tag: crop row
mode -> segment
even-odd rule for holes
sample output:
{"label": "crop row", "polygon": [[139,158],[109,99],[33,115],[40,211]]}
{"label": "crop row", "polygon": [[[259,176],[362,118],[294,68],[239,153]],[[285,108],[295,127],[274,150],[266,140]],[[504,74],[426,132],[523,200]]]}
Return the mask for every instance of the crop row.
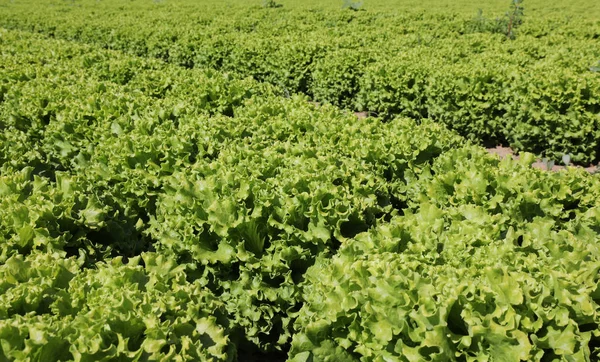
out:
{"label": "crop row", "polygon": [[372,118],[360,119],[330,106],[314,107],[303,97],[279,97],[271,87],[249,80],[230,79],[215,71],[188,70],[151,60],[14,31],[0,33],[2,100],[0,104],[0,236],[0,357],[10,360],[234,360],[239,356],[286,354],[293,361],[321,360],[326,357],[349,361],[497,358],[537,360],[571,355],[581,359],[598,357],[600,250],[598,246],[600,179],[580,171],[544,173],[528,167],[533,155],[524,156],[522,163],[494,158],[437,123],[397,118],[384,123]]}
{"label": "crop row", "polygon": [[249,6],[224,8],[209,4],[204,5],[185,1],[152,4],[81,1],[74,3],[37,2],[33,11],[25,0],[0,8],[1,26],[42,33],[57,38],[74,40],[149,58],[156,58],[188,68],[214,69],[237,78],[249,77],[274,85],[286,94],[303,93],[320,103],[327,103],[389,119],[397,115],[440,122],[467,138],[488,145],[506,144],[518,151],[526,150],[557,160],[567,152],[575,163],[586,164],[599,161],[600,97],[600,74],[589,69],[600,60],[596,39],[600,33],[597,22],[580,18],[567,18],[545,13],[529,16],[514,40],[508,41],[505,35],[492,33],[476,26],[470,14],[424,14],[418,10],[401,13],[292,9],[265,9]]}
{"label": "crop row", "polygon": [[[0,105],[2,124],[2,249],[2,325],[3,353],[9,359],[38,354],[40,359],[138,357],[167,358],[175,353],[196,360],[204,354],[217,359],[234,358],[229,343],[261,351],[283,349],[291,339],[293,322],[300,306],[303,274],[318,255],[333,252],[343,240],[367,228],[392,210],[393,188],[385,179],[415,168],[459,141],[458,137],[432,124],[414,129],[414,122],[402,121],[382,125],[376,120],[357,121],[354,116],[326,107],[316,109],[302,98],[287,99],[269,95],[269,89],[251,81],[229,81],[214,72],[187,71],[155,62],[19,33],[2,32],[2,65],[3,101]],[[86,342],[95,333],[99,342]]]}

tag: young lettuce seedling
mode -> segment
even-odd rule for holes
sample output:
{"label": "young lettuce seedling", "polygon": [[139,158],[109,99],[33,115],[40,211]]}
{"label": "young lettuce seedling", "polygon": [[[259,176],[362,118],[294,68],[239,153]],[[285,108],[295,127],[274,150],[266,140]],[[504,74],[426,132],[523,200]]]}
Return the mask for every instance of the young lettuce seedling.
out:
{"label": "young lettuce seedling", "polygon": [[562,160],[565,165],[565,166],[569,166],[571,162],[571,158],[569,154],[565,153],[562,157]]}
{"label": "young lettuce seedling", "polygon": [[554,160],[550,160],[547,158],[543,158],[542,161],[543,163],[546,167],[547,171],[551,171],[555,164]]}

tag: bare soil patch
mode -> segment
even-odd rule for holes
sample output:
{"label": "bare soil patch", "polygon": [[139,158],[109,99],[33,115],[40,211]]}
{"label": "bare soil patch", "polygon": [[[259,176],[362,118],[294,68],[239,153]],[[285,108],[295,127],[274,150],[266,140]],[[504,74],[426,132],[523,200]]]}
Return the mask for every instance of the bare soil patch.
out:
{"label": "bare soil patch", "polygon": [[[492,154],[498,155],[502,159],[509,156],[517,160],[520,158],[511,148],[502,146],[497,146],[494,148],[487,148],[487,151]],[[542,160],[538,159],[531,166],[545,171],[554,171],[555,172],[561,170],[568,168],[563,165],[558,165],[556,164],[549,170],[546,165]],[[568,166],[571,167],[575,167],[582,168],[591,173],[597,171],[597,166],[590,166],[586,167],[578,166]]]}
{"label": "bare soil patch", "polygon": [[369,115],[369,113],[365,111],[361,112],[354,112],[354,115],[359,119],[363,119],[368,117]]}

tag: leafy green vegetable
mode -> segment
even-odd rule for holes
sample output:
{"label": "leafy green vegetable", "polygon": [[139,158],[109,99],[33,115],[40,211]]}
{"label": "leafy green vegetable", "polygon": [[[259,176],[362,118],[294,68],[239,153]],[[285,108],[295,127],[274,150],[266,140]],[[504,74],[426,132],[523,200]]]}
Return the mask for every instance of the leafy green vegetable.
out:
{"label": "leafy green vegetable", "polygon": [[[426,4],[392,14],[372,3],[366,12],[340,11],[339,5],[312,9],[294,3],[276,11],[233,3],[227,12],[212,2],[100,2],[32,3],[25,0],[0,6],[0,138],[0,360],[182,360],[221,361],[287,359],[292,361],[481,360],[596,360],[600,354],[599,286],[600,179],[577,168],[550,174],[530,168],[536,155],[522,152],[519,161],[494,158],[473,143],[504,142],[555,159],[567,153],[574,164],[597,159],[598,81],[588,65],[596,61],[598,24],[583,17],[571,22],[547,9],[521,25],[516,39],[468,30],[465,15],[424,11]],[[348,110],[366,111],[379,117],[359,119]]]}

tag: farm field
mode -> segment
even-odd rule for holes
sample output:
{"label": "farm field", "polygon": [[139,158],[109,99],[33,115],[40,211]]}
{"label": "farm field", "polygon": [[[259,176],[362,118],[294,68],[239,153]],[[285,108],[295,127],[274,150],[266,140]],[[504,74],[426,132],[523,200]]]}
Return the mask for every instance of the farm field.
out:
{"label": "farm field", "polygon": [[[522,16],[516,17],[510,2],[367,0],[352,10],[337,1],[268,2],[168,0],[0,0],[0,361],[596,361],[600,359],[600,179],[594,167],[600,163],[600,7],[590,0],[568,2],[524,0]],[[541,158],[568,167],[553,173],[530,167]],[[511,148],[520,158],[500,158],[485,148]]]}

